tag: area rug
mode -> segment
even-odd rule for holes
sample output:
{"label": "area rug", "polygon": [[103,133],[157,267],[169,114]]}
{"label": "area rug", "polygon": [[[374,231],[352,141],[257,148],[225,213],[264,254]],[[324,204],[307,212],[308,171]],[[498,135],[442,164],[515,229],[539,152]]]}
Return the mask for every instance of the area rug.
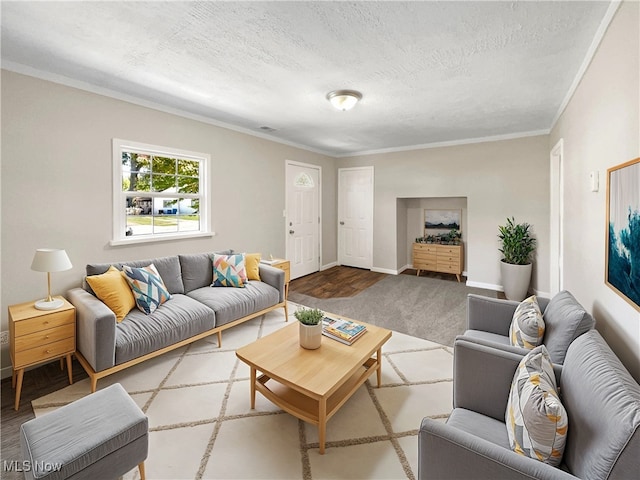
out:
{"label": "area rug", "polygon": [[291,291],[288,299],[301,304],[357,319],[361,319],[376,325],[417,337],[430,340],[443,345],[452,346],[456,336],[463,333],[466,329],[467,295],[471,293],[496,298],[496,291],[470,287],[456,281],[413,275],[389,275],[351,298],[341,298],[321,299]]}
{"label": "area rug", "polygon": [[[277,408],[258,393],[254,411],[250,407],[249,367],[236,358],[236,349],[289,324],[281,309],[223,332],[223,346],[219,349],[213,336],[110,376],[97,382],[99,390],[118,381],[149,417],[150,433],[149,457],[145,463],[147,479],[417,479],[418,446],[417,435],[421,420],[426,417],[445,421],[452,408],[452,374],[453,352],[451,348],[396,332],[383,348],[382,386],[377,388],[374,376],[362,386],[328,422],[325,455],[319,455],[317,428],[301,421]],[[31,402],[37,417],[90,393],[87,379]],[[124,479],[139,479],[139,472],[134,468]],[[288,311],[293,312],[298,305],[291,304]],[[289,322],[296,321],[291,314]]]}

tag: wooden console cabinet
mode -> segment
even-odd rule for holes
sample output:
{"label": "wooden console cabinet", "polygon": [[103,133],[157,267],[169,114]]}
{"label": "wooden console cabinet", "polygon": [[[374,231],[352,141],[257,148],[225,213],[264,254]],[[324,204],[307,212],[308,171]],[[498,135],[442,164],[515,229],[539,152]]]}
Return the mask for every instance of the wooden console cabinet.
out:
{"label": "wooden console cabinet", "polygon": [[417,276],[423,270],[455,274],[459,283],[461,280],[461,274],[464,266],[463,245],[450,245],[413,243],[413,266],[417,271]]}

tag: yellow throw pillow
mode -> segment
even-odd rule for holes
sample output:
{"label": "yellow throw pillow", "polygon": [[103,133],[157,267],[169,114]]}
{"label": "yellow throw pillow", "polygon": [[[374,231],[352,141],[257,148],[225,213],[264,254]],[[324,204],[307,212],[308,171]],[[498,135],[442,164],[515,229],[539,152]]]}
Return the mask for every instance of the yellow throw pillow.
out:
{"label": "yellow throw pillow", "polygon": [[259,266],[261,258],[261,253],[252,253],[250,254],[245,254],[245,268],[247,275],[248,280],[256,280],[260,281],[259,270]]}
{"label": "yellow throw pillow", "polygon": [[100,300],[104,302],[116,315],[117,322],[121,322],[131,309],[135,308],[135,300],[127,282],[120,271],[112,265],[104,274],[89,276],[86,277],[87,282]]}

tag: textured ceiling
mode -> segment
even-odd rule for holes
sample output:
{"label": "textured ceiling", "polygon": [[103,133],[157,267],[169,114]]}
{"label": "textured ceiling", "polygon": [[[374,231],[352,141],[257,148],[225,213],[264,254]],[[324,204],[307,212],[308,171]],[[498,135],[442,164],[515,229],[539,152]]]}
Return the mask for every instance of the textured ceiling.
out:
{"label": "textured ceiling", "polygon": [[[580,68],[610,3],[597,1],[505,2],[313,2],[2,2],[2,67],[19,71],[25,68],[62,76],[261,134],[260,126],[276,129],[267,136],[337,156],[360,152],[548,130]],[[362,91],[364,98],[351,112],[335,111],[324,96],[331,90],[344,88]]]}

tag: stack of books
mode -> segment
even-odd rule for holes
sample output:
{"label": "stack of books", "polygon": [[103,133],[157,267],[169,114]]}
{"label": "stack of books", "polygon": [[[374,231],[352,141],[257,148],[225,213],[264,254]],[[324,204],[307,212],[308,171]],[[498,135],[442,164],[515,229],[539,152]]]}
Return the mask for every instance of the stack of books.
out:
{"label": "stack of books", "polygon": [[345,344],[350,345],[352,344],[366,332],[366,326],[351,320],[331,318],[332,317],[323,317],[323,335]]}

